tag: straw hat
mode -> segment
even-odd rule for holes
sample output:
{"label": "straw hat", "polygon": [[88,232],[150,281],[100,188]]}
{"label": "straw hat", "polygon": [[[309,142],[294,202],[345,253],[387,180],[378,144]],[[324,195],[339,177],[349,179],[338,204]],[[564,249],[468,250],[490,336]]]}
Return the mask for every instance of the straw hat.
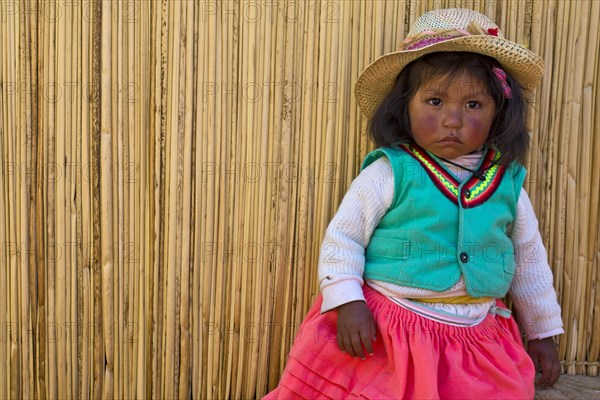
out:
{"label": "straw hat", "polygon": [[355,85],[355,97],[363,113],[370,119],[380,103],[391,91],[399,74],[406,65],[427,53],[450,51],[473,52],[493,57],[522,85],[526,95],[531,96],[544,71],[544,64],[542,58],[520,45],[506,39],[497,25],[486,16],[472,10],[452,8],[427,12],[418,19],[403,42],[399,51],[382,56],[366,68],[359,77]]}

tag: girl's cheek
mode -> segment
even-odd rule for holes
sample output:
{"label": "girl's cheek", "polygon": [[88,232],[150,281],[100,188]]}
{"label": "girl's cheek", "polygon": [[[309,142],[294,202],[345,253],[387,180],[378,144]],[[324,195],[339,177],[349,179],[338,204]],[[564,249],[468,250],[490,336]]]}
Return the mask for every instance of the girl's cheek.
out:
{"label": "girl's cheek", "polygon": [[470,119],[468,122],[472,132],[480,133],[480,134],[487,136],[491,127],[491,123],[487,123],[484,121],[479,120],[481,119]]}
{"label": "girl's cheek", "polygon": [[420,132],[434,134],[437,129],[438,123],[435,117],[427,116],[422,116],[422,117],[418,119],[416,128],[422,131]]}

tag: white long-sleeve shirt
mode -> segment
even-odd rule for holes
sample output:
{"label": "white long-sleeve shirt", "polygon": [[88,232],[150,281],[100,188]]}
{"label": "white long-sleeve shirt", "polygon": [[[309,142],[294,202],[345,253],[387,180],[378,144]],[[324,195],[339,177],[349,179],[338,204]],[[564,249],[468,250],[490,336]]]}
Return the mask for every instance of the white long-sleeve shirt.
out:
{"label": "white long-sleeve shirt", "polygon": [[[392,168],[387,158],[381,157],[363,170],[353,182],[325,233],[319,260],[319,280],[323,298],[322,313],[349,302],[364,299],[362,290],[365,259],[364,253],[373,232],[391,205],[394,194],[394,180]],[[515,250],[516,271],[509,291],[525,334],[528,339],[539,339],[563,333],[561,312],[552,283],[552,273],[547,261],[546,251],[539,232],[537,219],[526,191],[522,189],[519,197],[512,237]],[[461,278],[451,289],[442,292],[396,285],[388,282],[369,280],[368,284],[386,296],[411,299],[460,296],[467,295],[465,281]],[[481,312],[482,307],[489,309],[490,304],[451,305],[439,304],[437,308],[463,315]],[[461,165],[475,167],[483,154],[478,152],[460,157],[452,161]],[[470,176],[470,172],[449,164],[445,164],[461,181]]]}

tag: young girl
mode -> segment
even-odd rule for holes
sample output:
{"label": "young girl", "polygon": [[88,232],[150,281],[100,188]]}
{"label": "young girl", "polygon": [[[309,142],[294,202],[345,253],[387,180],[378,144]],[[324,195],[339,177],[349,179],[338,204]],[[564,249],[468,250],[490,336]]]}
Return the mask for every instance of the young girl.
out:
{"label": "young girl", "polygon": [[[540,384],[554,385],[561,370],[552,336],[563,333],[560,308],[552,285],[552,277],[532,206],[522,186],[526,172],[521,163],[528,148],[528,133],[525,128],[525,104],[543,73],[543,60],[525,48],[504,38],[497,25],[481,14],[461,8],[430,11],[418,19],[399,51],[379,58],[361,74],[355,86],[357,102],[369,120],[369,130],[378,148],[365,158],[362,171],[354,181],[325,233],[319,264],[321,294],[304,321],[289,356],[280,384],[267,398],[368,398],[379,399],[488,398],[517,399],[534,397],[535,364],[541,364]],[[509,292],[528,343],[525,351],[516,322],[499,300]]]}

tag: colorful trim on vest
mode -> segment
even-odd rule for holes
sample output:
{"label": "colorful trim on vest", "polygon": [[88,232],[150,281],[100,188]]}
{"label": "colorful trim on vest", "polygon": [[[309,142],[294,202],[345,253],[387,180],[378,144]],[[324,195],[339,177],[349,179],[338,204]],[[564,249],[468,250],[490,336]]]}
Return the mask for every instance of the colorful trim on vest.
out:
{"label": "colorful trim on vest", "polygon": [[[478,171],[484,171],[485,180],[482,181],[474,175],[469,178],[464,184],[460,190],[460,203],[463,208],[473,208],[483,203],[493,194],[500,184],[503,176],[506,170],[506,166],[496,164],[500,158],[500,152],[488,148]],[[423,167],[434,184],[449,200],[458,206],[460,182],[450,173],[433,157],[425,150],[415,144],[399,146],[405,151],[418,161]]]}

